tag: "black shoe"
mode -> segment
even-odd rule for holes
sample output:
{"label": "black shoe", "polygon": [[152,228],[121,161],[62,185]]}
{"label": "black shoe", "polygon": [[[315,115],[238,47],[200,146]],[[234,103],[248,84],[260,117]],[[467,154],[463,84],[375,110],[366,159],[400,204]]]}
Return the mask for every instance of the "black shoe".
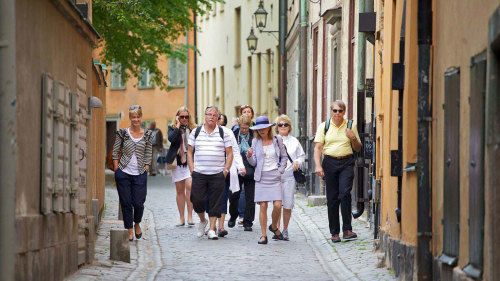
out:
{"label": "black shoe", "polygon": [[228,227],[233,228],[235,225],[235,220],[231,219],[228,221]]}
{"label": "black shoe", "polygon": [[225,230],[219,230],[218,233],[218,237],[223,237],[229,233]]}
{"label": "black shoe", "polygon": [[[268,242],[267,236],[261,236],[260,241],[259,239],[258,244],[267,244]],[[265,239],[262,239],[263,238]]]}
{"label": "black shoe", "polygon": [[142,231],[141,229],[141,233],[137,234],[137,232],[133,231],[135,232],[135,236],[138,240],[139,239],[142,237]]}
{"label": "black shoe", "polygon": [[252,231],[252,227],[250,226],[245,226],[244,229],[244,231]]}
{"label": "black shoe", "polygon": [[[273,239],[280,240],[284,240],[284,238],[281,232],[278,234],[279,229],[272,230],[274,229],[272,229],[272,225],[273,224],[269,225],[269,230],[274,233]],[[275,237],[277,238],[274,238]]]}

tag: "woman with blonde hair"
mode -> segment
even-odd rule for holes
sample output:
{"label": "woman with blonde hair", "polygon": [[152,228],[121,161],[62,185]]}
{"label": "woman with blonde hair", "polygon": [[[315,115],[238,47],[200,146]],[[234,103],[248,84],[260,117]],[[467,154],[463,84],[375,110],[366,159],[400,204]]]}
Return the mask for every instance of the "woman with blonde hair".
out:
{"label": "woman with blonde hair", "polygon": [[134,232],[132,228],[132,223],[135,222],[135,235],[138,240],[142,237],[142,232],[140,226],[144,210],[144,203],[146,199],[147,191],[147,174],[151,165],[152,159],[152,130],[144,130],[140,127],[142,119],[142,110],[140,105],[134,105],[129,107],[129,117],[131,124],[129,128],[119,130],[116,135],[112,156],[113,158],[113,169],[115,173],[115,180],[117,187],[122,213],[125,228],[128,229],[130,242],[134,237]]}
{"label": "woman with blonde hair", "polygon": [[277,117],[275,121],[277,125],[275,128],[276,133],[280,135],[286,148],[288,160],[285,171],[282,177],[283,207],[283,229],[282,231],[284,240],[289,241],[288,228],[289,222],[291,217],[291,213],[294,206],[294,197],[296,182],[293,173],[295,171],[305,162],[305,153],[299,141],[294,136],[288,135],[292,129],[291,119],[288,116],[283,114]]}
{"label": "woman with blonde hair", "polygon": [[254,201],[260,205],[259,219],[261,227],[262,235],[257,244],[268,244],[266,225],[267,225],[267,214],[268,202],[273,201],[272,222],[269,226],[269,230],[275,234],[278,240],[283,240],[283,236],[278,227],[278,222],[281,216],[282,200],[282,192],[281,177],[284,172],[286,167],[287,157],[286,150],[283,144],[283,141],[280,135],[274,137],[271,128],[274,124],[269,124],[269,119],[265,116],[259,116],[256,120],[255,126],[249,128],[255,131],[251,148],[247,152],[246,156],[250,165],[255,166],[254,176],[255,184],[255,190]]}
{"label": "woman with blonde hair", "polygon": [[179,223],[175,225],[178,227],[185,225],[185,207],[187,204],[188,218],[188,225],[193,226],[194,224],[192,216],[193,206],[190,200],[191,186],[191,175],[187,163],[188,141],[189,135],[196,125],[187,107],[180,107],[177,111],[174,119],[168,129],[168,139],[171,144],[166,157],[166,161],[168,166],[172,167],[172,180],[176,187],[176,198],[180,219]]}

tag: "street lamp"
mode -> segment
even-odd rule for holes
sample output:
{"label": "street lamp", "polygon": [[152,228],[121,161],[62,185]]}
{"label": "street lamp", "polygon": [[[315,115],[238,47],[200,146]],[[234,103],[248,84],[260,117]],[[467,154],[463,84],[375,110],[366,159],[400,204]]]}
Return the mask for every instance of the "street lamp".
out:
{"label": "street lamp", "polygon": [[252,26],[250,34],[247,38],[246,41],[247,39],[248,50],[253,54],[257,48],[258,38],[255,36],[253,27]]}
{"label": "street lamp", "polygon": [[260,0],[258,8],[254,13],[255,21],[257,29],[258,28],[261,33],[266,26],[267,22],[267,11],[264,9],[263,0]]}

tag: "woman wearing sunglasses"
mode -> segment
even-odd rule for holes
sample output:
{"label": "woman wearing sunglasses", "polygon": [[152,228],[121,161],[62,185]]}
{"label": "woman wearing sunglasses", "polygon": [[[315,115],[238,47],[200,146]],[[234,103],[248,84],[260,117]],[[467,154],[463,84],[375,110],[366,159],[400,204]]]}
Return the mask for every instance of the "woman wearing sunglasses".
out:
{"label": "woman wearing sunglasses", "polygon": [[281,115],[277,117],[275,122],[277,125],[275,130],[282,138],[287,151],[287,158],[288,160],[285,171],[282,177],[283,207],[283,231],[282,231],[284,240],[289,241],[288,228],[289,222],[291,217],[291,213],[294,206],[294,198],[296,183],[293,173],[295,171],[305,162],[305,153],[299,141],[294,136],[288,135],[292,129],[291,120],[287,115]]}
{"label": "woman wearing sunglasses", "polygon": [[129,240],[132,241],[134,237],[134,233],[132,227],[132,220],[134,224],[136,238],[140,239],[142,235],[140,224],[143,214],[147,191],[147,176],[152,160],[152,130],[145,131],[140,127],[142,119],[142,110],[140,106],[134,105],[129,108],[129,117],[131,124],[129,128],[121,129],[117,132],[113,150],[113,163],[115,174],[115,180],[119,196],[125,228],[129,230]]}
{"label": "woman wearing sunglasses", "polygon": [[190,132],[197,127],[187,107],[180,107],[177,111],[174,119],[168,129],[168,139],[171,144],[166,157],[166,161],[172,172],[172,180],[176,187],[176,200],[180,218],[177,227],[183,226],[186,224],[185,217],[185,209],[187,204],[188,217],[187,224],[192,227],[194,224],[192,216],[193,210],[193,205],[190,200],[191,186],[191,175],[187,163],[188,139]]}
{"label": "woman wearing sunglasses", "polygon": [[274,137],[271,128],[274,124],[269,124],[269,119],[265,116],[259,116],[256,120],[256,125],[249,129],[256,131],[251,147],[247,152],[246,156],[250,165],[255,166],[254,176],[255,182],[255,190],[254,201],[260,205],[259,219],[261,227],[262,235],[257,244],[268,244],[266,224],[267,226],[267,216],[268,202],[273,202],[272,222],[269,226],[269,230],[275,234],[277,239],[283,240],[283,236],[278,227],[278,222],[281,216],[282,200],[282,187],[281,178],[286,168],[287,156],[281,135]]}

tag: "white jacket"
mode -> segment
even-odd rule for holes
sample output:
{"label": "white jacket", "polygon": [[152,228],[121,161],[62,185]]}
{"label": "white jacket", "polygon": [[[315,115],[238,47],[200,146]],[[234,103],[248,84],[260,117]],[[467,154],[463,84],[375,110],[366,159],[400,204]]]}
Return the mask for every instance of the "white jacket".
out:
{"label": "white jacket", "polygon": [[229,134],[231,141],[233,153],[233,160],[232,164],[230,168],[230,186],[229,188],[232,193],[236,192],[240,190],[239,183],[238,174],[238,170],[242,168],[245,168],[243,162],[240,152],[239,146],[233,132],[228,128],[222,126],[222,127],[225,132],[225,133]]}

